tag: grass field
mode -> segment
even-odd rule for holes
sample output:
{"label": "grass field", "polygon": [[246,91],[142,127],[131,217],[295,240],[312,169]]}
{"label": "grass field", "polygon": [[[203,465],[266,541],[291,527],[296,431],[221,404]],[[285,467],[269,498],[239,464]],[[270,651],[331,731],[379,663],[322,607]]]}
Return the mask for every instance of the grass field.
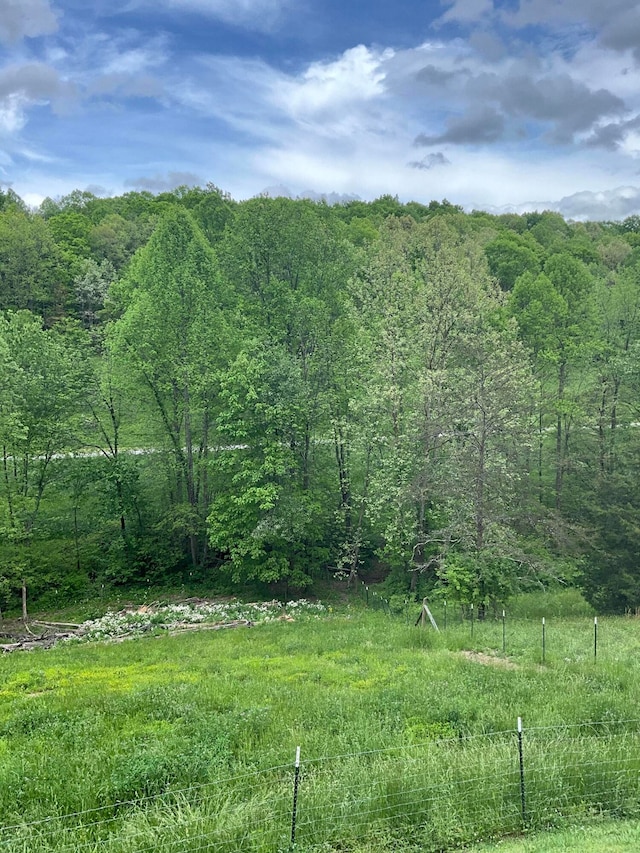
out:
{"label": "grass field", "polygon": [[608,817],[640,816],[640,622],[630,619],[600,619],[598,657],[594,660],[592,615],[548,616],[543,664],[540,619],[506,621],[507,655],[503,657],[501,621],[459,624],[451,617],[446,633],[414,627],[415,613],[392,617],[356,606],[324,616],[221,632],[150,636],[124,642],[60,646],[53,650],[3,656],[0,666],[0,851],[136,851],[272,851],[289,849],[296,746],[302,746],[295,849],[329,851],[440,850],[523,830],[516,719],[524,721],[525,829],[578,826]]}
{"label": "grass field", "polygon": [[574,827],[565,830],[544,832],[519,839],[505,839],[495,844],[484,844],[468,848],[468,853],[635,853],[640,847],[640,823],[636,821],[605,821],[600,825],[592,824],[587,827]]}

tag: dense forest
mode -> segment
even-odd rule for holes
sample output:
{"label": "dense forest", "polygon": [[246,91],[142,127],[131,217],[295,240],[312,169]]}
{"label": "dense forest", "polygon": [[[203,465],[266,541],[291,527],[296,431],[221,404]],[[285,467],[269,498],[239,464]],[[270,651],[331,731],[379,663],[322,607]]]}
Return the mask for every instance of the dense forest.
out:
{"label": "dense forest", "polygon": [[330,206],[306,200],[260,197],[238,203],[212,185],[156,195],[140,191],[109,199],[78,191],[30,211],[12,191],[0,192],[0,441],[2,452],[0,499],[0,604],[15,602],[23,582],[46,605],[106,586],[208,581],[239,588],[251,582],[304,589],[329,570],[356,577],[382,576],[397,593],[444,591],[449,598],[484,607],[522,590],[553,582],[579,585],[596,608],[617,612],[640,604],[640,216],[620,222],[573,223],[552,212],[513,215],[466,214],[446,201],[403,204],[391,196]]}

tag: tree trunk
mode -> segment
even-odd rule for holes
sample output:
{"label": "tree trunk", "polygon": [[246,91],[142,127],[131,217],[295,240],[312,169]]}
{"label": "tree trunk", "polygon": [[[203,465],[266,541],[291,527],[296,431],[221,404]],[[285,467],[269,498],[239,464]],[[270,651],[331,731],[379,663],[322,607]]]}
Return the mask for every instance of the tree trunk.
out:
{"label": "tree trunk", "polygon": [[563,449],[563,437],[562,414],[560,405],[564,398],[564,393],[566,382],[566,361],[562,361],[559,366],[558,383],[558,393],[557,397],[558,407],[556,426],[556,466],[555,489],[555,503],[556,509],[560,509],[564,474],[564,467],[565,463]]}
{"label": "tree trunk", "polygon": [[607,466],[606,429],[605,428],[607,389],[607,382],[603,376],[602,381],[602,390],[598,412],[598,429],[599,469],[601,476],[605,473]]}
{"label": "tree trunk", "polygon": [[352,530],[351,498],[349,478],[347,451],[346,445],[341,427],[334,425],[334,447],[338,470],[340,497],[341,502],[340,506],[344,515],[345,537],[345,541],[350,541]]}

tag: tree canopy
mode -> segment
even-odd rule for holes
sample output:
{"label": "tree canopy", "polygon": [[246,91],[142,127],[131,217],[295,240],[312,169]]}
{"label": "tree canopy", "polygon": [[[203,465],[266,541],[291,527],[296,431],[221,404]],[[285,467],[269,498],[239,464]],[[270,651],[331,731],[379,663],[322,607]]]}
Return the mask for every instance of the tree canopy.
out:
{"label": "tree canopy", "polygon": [[105,198],[79,191],[30,211],[12,191],[0,192],[0,430],[2,445],[0,600],[28,575],[37,595],[46,596],[53,587],[69,591],[99,583],[143,583],[206,576],[227,584],[286,584],[303,589],[327,571],[347,570],[351,578],[383,570],[390,588],[409,594],[441,594],[483,607],[550,578],[580,585],[597,606],[614,610],[639,606],[636,462],[640,446],[640,247],[635,217],[620,223],[571,223],[551,211],[521,216],[463,212],[446,201],[422,205],[389,196],[337,205],[264,196],[237,203],[213,185]]}

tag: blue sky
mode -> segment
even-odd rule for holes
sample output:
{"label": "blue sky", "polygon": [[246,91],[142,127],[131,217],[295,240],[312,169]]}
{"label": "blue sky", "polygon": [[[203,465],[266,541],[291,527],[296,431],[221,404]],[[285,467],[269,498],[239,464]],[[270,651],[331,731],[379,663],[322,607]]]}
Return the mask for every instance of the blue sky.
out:
{"label": "blue sky", "polygon": [[372,199],[384,193],[425,202],[445,198],[464,207],[494,210],[555,209],[572,218],[622,218],[640,210],[640,4],[633,0],[367,0],[153,0],[0,0],[0,180],[33,204],[78,188],[111,195],[138,188],[159,191],[178,185],[212,182],[240,200],[270,188],[286,188],[294,196],[308,191]]}

